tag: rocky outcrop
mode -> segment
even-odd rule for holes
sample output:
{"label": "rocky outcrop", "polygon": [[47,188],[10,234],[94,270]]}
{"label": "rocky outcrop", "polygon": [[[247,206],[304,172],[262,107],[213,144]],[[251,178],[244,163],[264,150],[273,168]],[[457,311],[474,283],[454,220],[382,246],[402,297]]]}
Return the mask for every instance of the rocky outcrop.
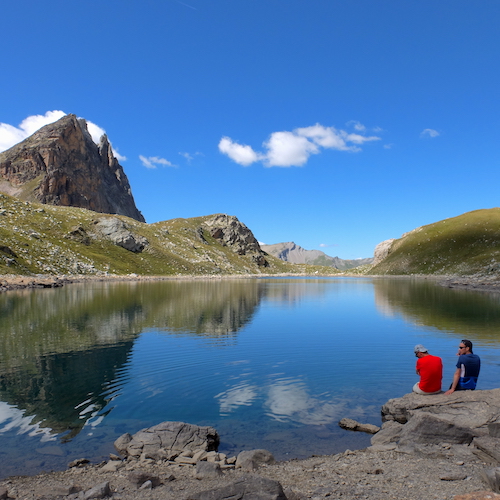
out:
{"label": "rocky outcrop", "polygon": [[488,425],[495,422],[500,421],[500,388],[491,390],[457,391],[450,395],[441,394],[430,396],[426,396],[410,393],[400,398],[391,399],[382,406],[381,413],[383,422],[392,420],[405,424],[419,412],[437,415],[441,418],[453,422],[458,425],[475,429],[479,432],[488,433]]}
{"label": "rocky outcrop", "polygon": [[395,239],[390,239],[382,242],[378,244],[375,248],[374,252],[374,256],[372,264],[376,265],[384,260],[388,256],[390,252]]}
{"label": "rocky outcrop", "polygon": [[103,135],[98,146],[94,143],[88,131],[86,121],[70,114],[53,123],[45,126],[20,143],[0,154],[0,191],[28,201],[37,201],[45,204],[81,207],[97,212],[124,215],[144,223],[144,218],[136,207],[128,180],[121,165],[115,157],[107,137]]}
{"label": "rocky outcrop", "polygon": [[382,408],[382,419],[384,423],[380,431],[372,437],[371,444],[378,449],[390,448],[407,452],[411,450],[424,454],[442,452],[442,448],[457,445],[467,445],[461,452],[468,451],[473,453],[486,463],[500,464],[500,388],[491,390],[459,391],[449,395],[442,394],[426,396],[411,393],[399,398],[389,400]]}
{"label": "rocky outcrop", "polygon": [[97,230],[104,236],[115,244],[135,253],[139,253],[143,251],[145,247],[148,243],[147,239],[139,235],[135,235],[130,231],[125,223],[116,217],[104,217],[99,219],[95,222]]}
{"label": "rocky outcrop", "polygon": [[239,255],[249,255],[255,263],[262,267],[268,267],[269,264],[265,258],[265,255],[253,234],[247,226],[239,221],[236,217],[224,214],[217,214],[203,223],[208,230],[211,236],[220,242],[221,244],[230,248]]}

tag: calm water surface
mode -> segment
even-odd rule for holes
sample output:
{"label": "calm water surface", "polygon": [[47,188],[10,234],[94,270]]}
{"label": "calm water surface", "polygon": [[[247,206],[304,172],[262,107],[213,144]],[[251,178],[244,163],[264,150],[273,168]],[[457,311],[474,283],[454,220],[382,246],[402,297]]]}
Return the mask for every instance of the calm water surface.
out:
{"label": "calm water surface", "polygon": [[70,460],[83,457],[100,462],[113,450],[112,443],[118,436],[168,420],[215,426],[221,436],[220,451],[233,455],[244,449],[267,448],[279,459],[334,453],[369,445],[369,436],[342,430],[337,425],[342,416],[380,425],[380,406],[390,398],[404,396],[416,381],[413,346],[419,342],[444,359],[446,387],[451,383],[459,340],[470,337],[483,362],[478,389],[498,388],[500,377],[500,295],[442,288],[427,280],[354,278],[283,278],[212,281],[177,281],[142,283],[98,283],[71,285],[58,289],[8,292],[0,296],[0,477],[64,468]]}

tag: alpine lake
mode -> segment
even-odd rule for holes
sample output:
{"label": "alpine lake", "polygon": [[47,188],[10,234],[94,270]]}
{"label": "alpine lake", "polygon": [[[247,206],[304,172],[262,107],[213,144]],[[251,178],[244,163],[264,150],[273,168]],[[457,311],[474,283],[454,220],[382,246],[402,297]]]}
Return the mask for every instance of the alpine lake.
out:
{"label": "alpine lake", "polygon": [[337,423],[343,416],[380,426],[380,407],[389,399],[404,396],[416,383],[414,345],[420,343],[444,360],[443,389],[447,389],[452,380],[459,340],[470,339],[483,363],[477,389],[490,389],[500,386],[500,294],[445,288],[425,278],[304,277],[300,278],[268,278],[103,282],[73,284],[54,289],[9,291],[0,295],[0,477],[65,469],[70,461],[84,457],[96,463],[107,459],[117,437],[166,421],[179,421],[215,427],[222,439],[218,450],[232,456],[245,449],[266,448],[279,460],[337,453],[369,446],[370,435],[342,430]]}

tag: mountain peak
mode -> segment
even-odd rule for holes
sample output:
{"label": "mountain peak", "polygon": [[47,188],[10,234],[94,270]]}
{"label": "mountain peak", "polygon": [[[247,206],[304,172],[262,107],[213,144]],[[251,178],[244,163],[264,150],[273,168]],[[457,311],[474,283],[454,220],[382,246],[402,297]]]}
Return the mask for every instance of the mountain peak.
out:
{"label": "mountain peak", "polygon": [[102,135],[99,145],[95,144],[88,130],[86,120],[77,118],[75,114],[68,114],[57,121],[41,128],[29,137],[6,151],[0,154],[0,191],[27,201],[35,201],[47,204],[85,208],[96,212],[123,215],[145,222],[144,218],[135,205],[130,186],[122,167],[114,155],[107,136]]}

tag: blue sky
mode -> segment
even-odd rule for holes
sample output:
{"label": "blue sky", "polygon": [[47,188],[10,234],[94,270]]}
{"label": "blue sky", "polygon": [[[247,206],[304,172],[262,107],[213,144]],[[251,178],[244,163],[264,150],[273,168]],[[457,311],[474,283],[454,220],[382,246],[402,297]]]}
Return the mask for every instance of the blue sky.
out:
{"label": "blue sky", "polygon": [[24,135],[59,111],[83,117],[107,133],[131,183],[136,203],[148,222],[221,213],[235,215],[251,229],[259,241],[269,244],[288,241],[346,259],[372,256],[375,245],[420,226],[477,209],[498,206],[500,108],[499,97],[500,2],[496,0],[467,1],[337,0],[90,0],[19,0],[1,4],[0,27],[4,42],[0,64],[0,146]]}

